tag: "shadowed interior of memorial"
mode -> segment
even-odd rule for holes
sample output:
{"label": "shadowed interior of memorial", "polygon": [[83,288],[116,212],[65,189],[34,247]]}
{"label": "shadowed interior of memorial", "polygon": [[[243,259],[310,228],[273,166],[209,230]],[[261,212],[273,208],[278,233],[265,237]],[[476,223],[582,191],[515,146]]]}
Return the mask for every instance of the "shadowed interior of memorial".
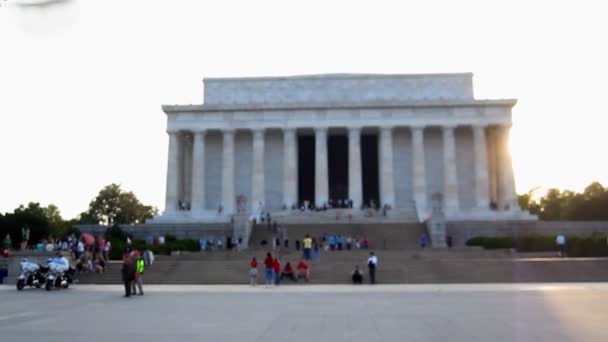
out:
{"label": "shadowed interior of memorial", "polygon": [[369,205],[370,201],[373,200],[378,204],[379,198],[379,175],[378,152],[378,135],[367,135],[365,134],[361,136],[361,155],[362,169],[363,203]]}
{"label": "shadowed interior of memorial", "polygon": [[297,144],[298,158],[298,203],[301,207],[304,201],[314,202],[315,196],[315,135],[299,135]]}
{"label": "shadowed interior of memorial", "polygon": [[330,135],[328,138],[328,165],[329,187],[329,199],[349,199],[348,188],[348,138],[344,135]]}

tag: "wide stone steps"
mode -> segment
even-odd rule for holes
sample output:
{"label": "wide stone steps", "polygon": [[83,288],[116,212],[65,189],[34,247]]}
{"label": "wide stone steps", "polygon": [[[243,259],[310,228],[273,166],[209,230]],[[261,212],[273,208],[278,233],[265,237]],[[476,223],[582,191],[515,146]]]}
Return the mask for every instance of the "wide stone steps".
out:
{"label": "wide stone steps", "polygon": [[[476,255],[476,252],[455,252],[451,255],[432,252],[386,252],[378,251],[379,263],[377,274],[378,283],[434,283],[543,282],[582,281],[608,281],[608,259],[573,259],[508,257],[508,252],[501,255]],[[150,284],[242,284],[248,282],[248,262],[251,254],[240,253],[214,258],[201,258],[159,257],[155,263],[145,271],[144,282]],[[311,283],[322,284],[344,284],[350,281],[349,274],[357,263],[367,274],[366,253],[335,252],[321,257],[320,262],[311,262]],[[112,263],[105,274],[84,274],[79,278],[79,283],[117,284],[121,282],[120,263]],[[279,255],[283,265],[288,261],[295,263],[300,254]],[[263,283],[263,265],[259,271],[258,282]],[[258,259],[263,259],[263,253],[259,253]]]}

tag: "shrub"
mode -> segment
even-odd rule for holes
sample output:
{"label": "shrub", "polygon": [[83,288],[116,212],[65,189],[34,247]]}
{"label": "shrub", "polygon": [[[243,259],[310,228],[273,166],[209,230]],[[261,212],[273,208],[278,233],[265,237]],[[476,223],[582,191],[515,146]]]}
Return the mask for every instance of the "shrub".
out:
{"label": "shrub", "polygon": [[[467,246],[480,246],[486,249],[501,249],[514,248],[520,252],[532,252],[557,251],[558,248],[555,242],[556,235],[526,235],[515,237],[476,237],[469,239],[466,243]],[[588,236],[568,236],[566,240],[566,251],[569,257],[604,257],[608,256],[608,244],[607,235],[603,233],[594,233]]]}

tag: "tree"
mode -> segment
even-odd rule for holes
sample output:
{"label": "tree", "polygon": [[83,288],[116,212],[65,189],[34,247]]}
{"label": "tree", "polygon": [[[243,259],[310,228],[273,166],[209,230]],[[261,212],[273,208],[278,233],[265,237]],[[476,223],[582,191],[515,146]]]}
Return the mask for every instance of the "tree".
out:
{"label": "tree", "polygon": [[132,192],[126,192],[121,189],[119,185],[115,184],[110,184],[102,189],[94,200],[89,204],[89,209],[86,213],[81,214],[81,219],[88,220],[94,220],[94,223],[109,225],[120,224],[127,224],[142,223],[147,219],[156,215],[158,211],[155,207],[143,205]]}
{"label": "tree", "polygon": [[43,211],[47,220],[48,225],[49,229],[49,233],[52,237],[61,239],[66,235],[70,227],[66,221],[64,221],[57,206],[53,204],[49,204],[46,208],[43,208]]}
{"label": "tree", "polygon": [[549,189],[546,194],[537,201],[532,199],[531,193],[532,191],[518,197],[521,208],[529,210],[530,213],[538,215],[541,220],[572,220],[576,221],[595,220],[608,220],[608,190],[602,186],[599,182],[593,182],[581,193],[568,190],[561,191],[557,189]]}

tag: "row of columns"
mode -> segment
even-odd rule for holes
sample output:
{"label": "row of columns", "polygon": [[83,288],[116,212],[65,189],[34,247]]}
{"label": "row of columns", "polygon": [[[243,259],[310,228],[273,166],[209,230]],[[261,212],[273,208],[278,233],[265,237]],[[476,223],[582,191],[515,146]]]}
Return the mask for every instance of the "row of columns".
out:
{"label": "row of columns", "polygon": [[[459,186],[456,165],[455,126],[443,126],[444,203],[446,212],[457,212],[460,206],[459,199]],[[393,127],[381,127],[379,139],[379,176],[380,204],[393,207],[395,203],[395,192],[393,158]],[[490,201],[489,177],[486,138],[486,126],[473,126],[475,190],[475,203],[478,208],[486,209]],[[413,188],[413,198],[417,207],[423,210],[427,209],[427,192],[426,165],[424,147],[424,126],[412,126],[411,131],[413,156],[412,160]],[[235,172],[234,129],[223,130],[222,169],[222,210],[229,214],[235,212]],[[205,206],[204,165],[205,131],[196,131],[193,135],[191,186],[191,210],[196,211],[204,210]],[[295,128],[284,129],[283,198],[286,206],[297,202],[297,144]],[[362,203],[361,127],[349,127],[348,131],[349,149],[349,169],[348,173],[349,195],[354,207],[359,207]],[[315,128],[315,205],[322,205],[328,201],[329,184],[328,171],[327,128]],[[253,129],[253,148],[251,208],[254,212],[264,203],[265,182],[264,171],[264,129]],[[504,197],[506,203],[514,203],[515,199],[514,182],[510,156],[505,143],[508,139],[508,129],[501,129],[498,135],[497,161],[499,165],[495,165],[500,188],[505,191]],[[170,212],[176,210],[179,197],[179,158],[180,144],[178,132],[170,132],[167,178],[166,209]]]}

